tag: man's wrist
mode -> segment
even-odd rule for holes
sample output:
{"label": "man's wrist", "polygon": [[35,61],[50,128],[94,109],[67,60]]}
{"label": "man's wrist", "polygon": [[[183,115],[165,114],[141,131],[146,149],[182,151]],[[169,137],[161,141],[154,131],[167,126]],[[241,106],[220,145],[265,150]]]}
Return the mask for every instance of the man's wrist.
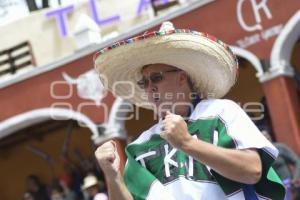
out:
{"label": "man's wrist", "polygon": [[107,176],[106,179],[108,185],[116,185],[116,184],[118,185],[122,183],[123,183],[123,178],[120,172],[117,172],[117,174],[113,176]]}
{"label": "man's wrist", "polygon": [[184,141],[182,145],[181,150],[187,153],[188,152],[189,152],[191,148],[194,144],[196,140],[196,138],[195,138],[191,136],[189,137]]}

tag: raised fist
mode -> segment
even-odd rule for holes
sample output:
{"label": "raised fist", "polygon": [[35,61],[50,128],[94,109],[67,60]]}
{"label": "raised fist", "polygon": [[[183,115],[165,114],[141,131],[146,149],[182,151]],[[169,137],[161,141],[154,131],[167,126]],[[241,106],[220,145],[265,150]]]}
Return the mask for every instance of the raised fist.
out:
{"label": "raised fist", "polygon": [[192,139],[192,137],[189,133],[188,130],[187,125],[183,118],[179,115],[174,114],[168,111],[167,112],[165,118],[162,123],[161,137],[168,141],[173,147],[180,149],[185,145],[185,143]]}
{"label": "raised fist", "polygon": [[109,178],[114,178],[118,175],[119,171],[120,163],[120,158],[117,152],[117,148],[115,142],[111,140],[99,146],[95,152],[95,156],[97,160],[105,175]]}

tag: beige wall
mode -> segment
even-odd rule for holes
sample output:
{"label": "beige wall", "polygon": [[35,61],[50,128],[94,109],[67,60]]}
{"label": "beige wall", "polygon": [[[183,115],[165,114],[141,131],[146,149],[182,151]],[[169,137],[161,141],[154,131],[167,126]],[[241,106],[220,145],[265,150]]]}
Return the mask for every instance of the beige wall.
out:
{"label": "beige wall", "polygon": [[[74,12],[68,14],[69,37],[63,38],[61,37],[57,25],[55,18],[47,18],[44,14],[50,10],[43,10],[35,12],[27,17],[10,24],[4,26],[0,26],[0,51],[27,40],[32,44],[34,54],[38,66],[44,65],[63,57],[72,54],[76,48],[74,37],[72,35],[74,31],[77,20],[81,14],[85,14],[92,16],[89,11],[87,2],[83,4],[77,5],[76,4]],[[106,35],[112,31],[116,31],[120,32],[124,31],[133,25],[144,21],[150,18],[151,14],[151,10],[145,11],[142,16],[138,17],[135,14],[138,8],[139,0],[98,0],[97,4],[99,12],[102,18],[108,17],[117,14],[121,16],[121,21],[113,23],[112,25],[105,25],[100,27],[102,36]]]}

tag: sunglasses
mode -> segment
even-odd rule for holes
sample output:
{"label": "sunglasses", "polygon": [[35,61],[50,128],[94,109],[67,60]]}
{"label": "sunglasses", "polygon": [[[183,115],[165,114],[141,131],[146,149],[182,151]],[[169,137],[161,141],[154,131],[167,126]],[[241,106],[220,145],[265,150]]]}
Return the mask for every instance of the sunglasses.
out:
{"label": "sunglasses", "polygon": [[156,84],[162,81],[164,77],[164,74],[167,73],[171,72],[175,72],[182,71],[178,69],[174,69],[172,70],[165,71],[159,72],[155,72],[150,74],[149,78],[143,77],[141,80],[137,81],[137,85],[142,89],[144,89],[148,88],[149,84],[150,81],[155,84]]}

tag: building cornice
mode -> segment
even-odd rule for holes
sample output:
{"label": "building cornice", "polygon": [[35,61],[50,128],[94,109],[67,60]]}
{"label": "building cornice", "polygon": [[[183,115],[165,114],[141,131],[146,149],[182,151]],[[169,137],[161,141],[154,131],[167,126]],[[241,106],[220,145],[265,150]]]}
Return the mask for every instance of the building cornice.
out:
{"label": "building cornice", "polygon": [[148,22],[138,25],[136,25],[124,32],[118,36],[107,40],[100,43],[91,45],[79,50],[77,50],[71,55],[65,57],[46,65],[38,67],[26,72],[19,74],[13,75],[10,79],[6,79],[0,80],[0,89],[4,88],[33,77],[50,71],[63,66],[69,63],[84,57],[95,52],[100,49],[120,40],[127,38],[140,33],[153,27],[160,25],[164,21],[170,20],[184,14],[196,9],[207,4],[216,1],[214,0],[203,0],[201,1],[196,1],[186,4],[184,4],[179,8],[175,10],[171,10],[159,16]]}

